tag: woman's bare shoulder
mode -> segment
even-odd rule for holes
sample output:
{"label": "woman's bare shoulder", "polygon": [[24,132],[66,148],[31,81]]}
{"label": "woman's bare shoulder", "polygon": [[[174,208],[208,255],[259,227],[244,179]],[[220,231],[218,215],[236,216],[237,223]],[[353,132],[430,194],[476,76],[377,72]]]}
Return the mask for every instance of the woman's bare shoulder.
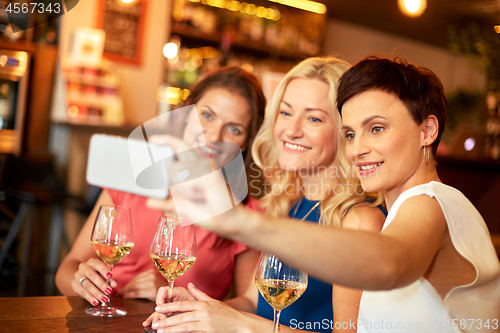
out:
{"label": "woman's bare shoulder", "polygon": [[354,206],[345,216],[342,221],[342,226],[343,228],[360,230],[377,232],[381,231],[385,221],[385,216],[382,212],[378,207],[374,207],[367,203],[361,203]]}

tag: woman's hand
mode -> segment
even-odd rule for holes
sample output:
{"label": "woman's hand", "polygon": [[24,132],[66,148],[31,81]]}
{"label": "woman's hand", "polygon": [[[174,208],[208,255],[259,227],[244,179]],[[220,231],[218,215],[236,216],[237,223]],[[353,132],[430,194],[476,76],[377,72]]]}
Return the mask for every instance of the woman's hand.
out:
{"label": "woman's hand", "polygon": [[[97,258],[92,258],[84,262],[80,263],[71,283],[73,290],[79,295],[90,303],[96,306],[101,302],[107,302],[108,297],[111,293],[113,288],[117,286],[116,280],[111,279],[109,285],[106,280],[112,276],[107,265]],[[85,277],[82,281],[81,279]]]}
{"label": "woman's hand", "polygon": [[[182,287],[175,287],[172,291],[172,302],[187,301],[193,301],[197,299],[190,294],[188,290]],[[160,313],[158,312],[154,312],[143,322],[143,326],[147,327],[160,320],[165,319],[171,314]],[[159,305],[165,304],[168,298],[168,294],[170,287],[167,286],[159,288],[156,299],[156,304]]]}
{"label": "woman's hand", "polygon": [[[165,295],[159,293],[160,301],[164,302],[155,308],[156,312],[160,314],[176,313],[176,315],[162,318],[153,322],[152,327],[160,333],[165,332],[197,332],[214,333],[242,331],[245,327],[249,327],[245,323],[248,317],[242,313],[232,308],[224,303],[211,298],[190,283],[188,286],[188,291],[197,301],[176,301],[169,303],[165,303]],[[159,318],[158,315],[155,319]]]}
{"label": "woman's hand", "polygon": [[[250,216],[253,212],[244,209],[242,203],[233,207],[229,196],[230,192],[227,187],[224,177],[221,170],[217,170],[201,181],[191,181],[169,187],[173,198],[164,200],[160,199],[149,198],[146,203],[149,208],[158,210],[167,211],[175,210],[178,214],[177,215],[199,225],[199,226],[218,233],[224,236],[234,239],[233,235],[244,228],[250,227]],[[191,164],[190,169],[196,168],[196,165]]]}
{"label": "woman's hand", "polygon": [[167,285],[167,281],[160,275],[156,269],[150,269],[139,274],[134,277],[121,289],[118,292],[119,295],[124,298],[139,298],[148,299],[155,302],[157,296],[157,292],[160,287]]}
{"label": "woman's hand", "polygon": [[[221,150],[215,158],[202,157],[198,152],[198,148],[190,149],[181,139],[166,135],[158,135],[151,137],[150,141],[157,145],[168,145],[172,147],[178,159],[170,164],[169,171],[172,183],[170,187],[172,199],[161,200],[149,198],[147,202],[149,208],[165,211],[175,210],[181,218],[186,218],[194,223],[202,221],[204,226],[214,226],[215,219],[208,218],[217,216],[218,221],[221,213],[233,210],[230,192],[227,187],[225,178],[220,168],[227,157],[235,155],[236,149],[232,146]],[[226,225],[222,225],[223,230]],[[246,185],[246,178],[244,184]]]}

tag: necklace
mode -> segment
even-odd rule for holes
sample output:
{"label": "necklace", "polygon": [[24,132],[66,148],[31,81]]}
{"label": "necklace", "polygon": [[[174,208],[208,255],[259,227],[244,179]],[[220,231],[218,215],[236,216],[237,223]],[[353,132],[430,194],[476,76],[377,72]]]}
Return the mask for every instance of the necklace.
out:
{"label": "necklace", "polygon": [[[318,201],[307,213],[301,220],[302,223],[308,216],[312,211],[320,205],[321,201]],[[299,201],[296,206],[294,212],[293,216],[295,218],[299,207],[301,204],[304,197],[303,195]]]}

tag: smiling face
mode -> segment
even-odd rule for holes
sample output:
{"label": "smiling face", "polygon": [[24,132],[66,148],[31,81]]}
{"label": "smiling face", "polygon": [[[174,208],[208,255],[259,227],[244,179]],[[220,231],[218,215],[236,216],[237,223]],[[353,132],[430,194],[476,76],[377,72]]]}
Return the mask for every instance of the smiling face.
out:
{"label": "smiling face", "polygon": [[[187,118],[187,124],[183,136],[184,141],[192,147],[200,147],[200,154],[208,156],[205,139],[209,142],[230,142],[236,144],[242,149],[246,149],[248,133],[251,119],[251,111],[246,99],[239,94],[230,90],[223,88],[213,88],[206,91],[196,104],[197,113],[192,111]],[[203,133],[198,125],[201,122]],[[195,118],[199,118],[199,121]]]}
{"label": "smiling face", "polygon": [[283,96],[275,123],[274,130],[275,143],[278,149],[280,167],[290,171],[301,170],[305,167],[312,171],[311,167],[329,166],[335,161],[337,145],[335,138],[336,125],[333,117],[331,104],[329,100],[329,85],[321,81],[314,79],[295,78],[289,82]]}
{"label": "smiling face", "polygon": [[353,161],[359,174],[363,188],[368,192],[385,191],[395,191],[399,193],[418,184],[423,162],[422,148],[425,144],[424,129],[424,124],[418,125],[412,118],[404,103],[393,94],[378,90],[369,90],[353,97],[345,103],[342,109],[343,131],[346,138],[346,154],[349,161]]}

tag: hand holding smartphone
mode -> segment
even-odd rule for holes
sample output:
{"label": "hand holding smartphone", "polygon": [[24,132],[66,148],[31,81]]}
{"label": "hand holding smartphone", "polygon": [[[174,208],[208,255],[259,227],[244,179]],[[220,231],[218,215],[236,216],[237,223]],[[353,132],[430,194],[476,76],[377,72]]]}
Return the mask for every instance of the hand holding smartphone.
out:
{"label": "hand holding smartphone", "polygon": [[174,153],[171,147],[155,145],[143,140],[100,134],[96,134],[91,137],[88,159],[86,178],[89,184],[97,186],[131,193],[143,196],[163,199],[167,197],[169,192],[170,179],[167,166],[172,162]]}

